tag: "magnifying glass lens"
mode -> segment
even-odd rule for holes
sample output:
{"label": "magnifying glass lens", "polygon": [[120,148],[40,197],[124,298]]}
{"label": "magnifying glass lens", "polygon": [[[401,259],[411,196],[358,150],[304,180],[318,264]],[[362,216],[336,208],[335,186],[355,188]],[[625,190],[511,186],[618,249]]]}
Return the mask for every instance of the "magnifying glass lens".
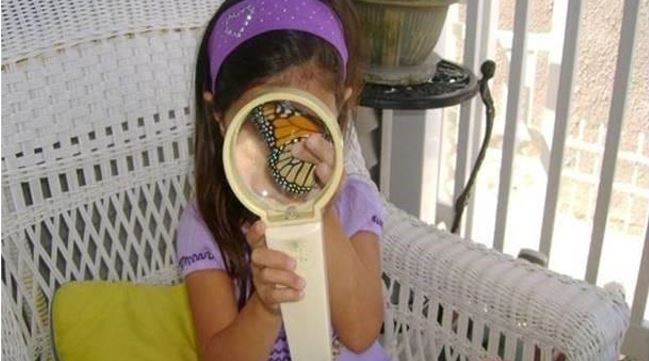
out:
{"label": "magnifying glass lens", "polygon": [[305,106],[295,101],[281,100],[274,100],[257,105],[252,109],[243,123],[236,139],[234,152],[235,168],[245,184],[253,194],[262,199],[267,207],[280,208],[292,203],[306,202],[317,197],[325,185],[321,184],[316,174],[316,165],[317,159],[303,143],[311,136],[318,134],[330,141],[331,136],[323,121]]}

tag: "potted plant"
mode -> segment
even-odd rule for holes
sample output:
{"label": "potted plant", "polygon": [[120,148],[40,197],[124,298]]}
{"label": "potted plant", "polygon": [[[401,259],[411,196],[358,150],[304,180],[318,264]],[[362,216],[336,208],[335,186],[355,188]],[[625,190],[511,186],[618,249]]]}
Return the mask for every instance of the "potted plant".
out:
{"label": "potted plant", "polygon": [[447,13],[449,5],[460,0],[353,0],[360,18],[363,29],[364,38],[368,41],[370,64],[376,67],[409,67],[421,64],[428,58],[437,42],[441,32]]}

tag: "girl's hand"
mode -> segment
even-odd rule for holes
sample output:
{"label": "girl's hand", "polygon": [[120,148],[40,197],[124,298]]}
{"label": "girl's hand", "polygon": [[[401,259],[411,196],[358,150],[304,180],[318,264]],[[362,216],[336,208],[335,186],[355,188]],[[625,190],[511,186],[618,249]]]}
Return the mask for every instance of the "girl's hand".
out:
{"label": "girl's hand", "polygon": [[[293,148],[293,156],[304,161],[310,162],[316,165],[315,173],[320,185],[327,184],[331,177],[335,166],[335,156],[333,144],[325,139],[320,133],[313,133],[306,140],[299,143]],[[343,170],[343,175],[338,189],[344,184],[346,175]]]}
{"label": "girl's hand", "polygon": [[303,296],[303,292],[305,285],[304,280],[295,273],[296,261],[287,255],[279,251],[268,249],[266,245],[264,233],[265,229],[264,225],[261,221],[257,221],[251,226],[246,235],[246,239],[251,247],[252,275],[252,279],[258,296],[267,310],[274,314],[279,314],[279,304],[283,302],[292,302],[300,300]]}

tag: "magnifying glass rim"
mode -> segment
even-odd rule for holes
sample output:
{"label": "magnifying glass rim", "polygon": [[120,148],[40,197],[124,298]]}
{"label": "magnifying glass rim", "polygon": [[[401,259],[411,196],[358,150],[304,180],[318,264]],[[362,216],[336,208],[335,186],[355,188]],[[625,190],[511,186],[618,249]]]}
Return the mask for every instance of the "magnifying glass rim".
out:
{"label": "magnifying glass rim", "polygon": [[[342,135],[335,117],[326,105],[312,94],[305,91],[293,88],[277,87],[270,87],[264,89],[260,94],[239,109],[228,126],[226,131],[223,148],[223,162],[227,179],[231,188],[240,201],[252,212],[259,216],[264,220],[268,220],[272,215],[279,216],[285,214],[288,207],[295,207],[295,219],[285,221],[301,221],[309,219],[308,214],[312,213],[314,217],[318,217],[321,210],[333,196],[342,177],[343,167],[343,143]],[[278,100],[295,102],[305,106],[312,111],[322,120],[330,132],[334,147],[335,159],[334,169],[329,180],[322,190],[314,199],[305,202],[281,206],[279,212],[274,212],[261,201],[258,195],[251,191],[247,185],[243,183],[241,177],[237,177],[238,171],[232,158],[233,154],[233,147],[243,124],[248,118],[253,109],[262,104]]]}

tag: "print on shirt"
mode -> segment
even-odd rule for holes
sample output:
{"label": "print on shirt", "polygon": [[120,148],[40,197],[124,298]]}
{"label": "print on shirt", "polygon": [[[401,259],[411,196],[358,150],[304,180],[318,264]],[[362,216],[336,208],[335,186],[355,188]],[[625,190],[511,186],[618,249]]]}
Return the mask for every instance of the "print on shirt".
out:
{"label": "print on shirt", "polygon": [[268,361],[291,361],[289,349],[287,339],[283,325],[282,327],[269,356]]}
{"label": "print on shirt", "polygon": [[179,259],[179,264],[182,270],[197,262],[208,259],[209,260],[214,260],[215,256],[208,250],[207,251],[194,253],[188,256],[184,256]]}
{"label": "print on shirt", "polygon": [[374,214],[371,218],[371,221],[375,224],[379,225],[382,229],[383,227],[383,221],[379,216],[375,215]]}

